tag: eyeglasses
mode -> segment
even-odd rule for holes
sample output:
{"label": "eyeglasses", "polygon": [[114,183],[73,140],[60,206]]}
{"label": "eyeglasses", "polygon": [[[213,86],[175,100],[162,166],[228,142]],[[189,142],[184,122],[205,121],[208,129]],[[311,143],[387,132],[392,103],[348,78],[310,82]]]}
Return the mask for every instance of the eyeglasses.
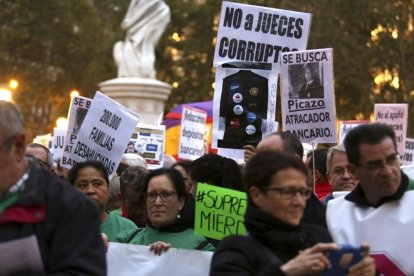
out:
{"label": "eyeglasses", "polygon": [[345,168],[341,167],[337,167],[333,169],[333,171],[332,169],[330,173],[334,175],[342,177],[346,173],[350,174],[349,170]]}
{"label": "eyeglasses", "polygon": [[391,166],[397,165],[400,158],[400,157],[397,153],[393,153],[395,154],[390,155],[383,160],[378,160],[370,161],[363,165],[360,165],[360,167],[365,168],[369,170],[373,171],[381,169],[386,165]]}
{"label": "eyeglasses", "polygon": [[149,192],[145,193],[145,199],[149,202],[155,202],[158,196],[159,198],[160,196],[161,201],[165,202],[169,202],[173,200],[175,194],[176,194],[175,192],[167,191],[163,191],[161,192]]}
{"label": "eyeglasses", "polygon": [[40,165],[43,169],[50,170],[51,168],[50,164],[42,160],[38,159],[36,159]]}
{"label": "eyeglasses", "polygon": [[311,195],[312,191],[310,188],[303,188],[285,187],[281,188],[273,187],[269,187],[271,188],[266,188],[265,191],[273,191],[279,193],[279,194],[282,198],[283,199],[290,200],[296,197],[297,194],[299,193],[300,196],[305,199],[309,199]]}

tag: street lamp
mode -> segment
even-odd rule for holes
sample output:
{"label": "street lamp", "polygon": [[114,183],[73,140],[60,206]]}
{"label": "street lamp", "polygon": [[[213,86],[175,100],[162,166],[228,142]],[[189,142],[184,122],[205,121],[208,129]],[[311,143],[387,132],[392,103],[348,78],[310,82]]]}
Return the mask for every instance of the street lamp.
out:
{"label": "street lamp", "polygon": [[0,87],[0,100],[9,101],[9,102],[12,101],[12,91],[9,89],[4,87]]}
{"label": "street lamp", "polygon": [[16,90],[19,85],[18,81],[14,79],[11,79],[7,84],[3,83],[4,84],[0,84],[0,100],[9,101],[9,102],[14,100],[12,98],[12,93]]}
{"label": "street lamp", "polygon": [[9,81],[9,85],[10,89],[14,90],[17,89],[17,88],[19,85],[18,81],[14,79],[12,79]]}
{"label": "street lamp", "polygon": [[72,90],[70,93],[70,97],[72,98],[76,96],[79,96],[80,95],[79,91],[75,90]]}

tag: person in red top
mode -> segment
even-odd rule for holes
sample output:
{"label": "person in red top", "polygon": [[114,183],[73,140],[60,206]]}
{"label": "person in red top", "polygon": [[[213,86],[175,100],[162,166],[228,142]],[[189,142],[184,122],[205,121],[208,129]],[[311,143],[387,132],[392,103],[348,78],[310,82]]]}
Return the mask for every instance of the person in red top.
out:
{"label": "person in red top", "polygon": [[308,154],[309,159],[308,163],[308,167],[313,177],[312,179],[316,185],[314,185],[316,196],[320,199],[331,193],[332,190],[327,177],[326,172],[327,170],[326,165],[326,161],[328,149],[324,148],[319,149],[315,149],[313,153],[312,152]]}

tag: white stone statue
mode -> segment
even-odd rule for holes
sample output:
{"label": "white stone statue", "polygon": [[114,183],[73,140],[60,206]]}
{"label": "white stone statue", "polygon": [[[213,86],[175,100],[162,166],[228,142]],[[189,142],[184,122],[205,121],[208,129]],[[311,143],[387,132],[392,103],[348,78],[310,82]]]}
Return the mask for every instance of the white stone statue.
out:
{"label": "white stone statue", "polygon": [[125,41],[119,41],[114,45],[113,54],[116,63],[118,67],[118,78],[127,77],[138,77],[155,79],[155,71],[154,67],[155,57],[155,47],[170,20],[170,8],[161,0],[132,0],[129,6],[125,17],[121,25],[122,29],[126,31],[126,36]]}

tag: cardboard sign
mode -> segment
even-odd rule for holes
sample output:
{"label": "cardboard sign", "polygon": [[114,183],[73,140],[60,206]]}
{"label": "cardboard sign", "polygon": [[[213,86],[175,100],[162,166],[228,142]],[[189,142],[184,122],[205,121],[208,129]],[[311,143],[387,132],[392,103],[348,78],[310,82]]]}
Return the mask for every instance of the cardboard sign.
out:
{"label": "cardboard sign", "polygon": [[93,160],[100,161],[106,168],[111,179],[121,159],[130,137],[137,123],[138,119],[133,113],[120,104],[101,93],[97,92],[77,134],[73,140],[72,137],[68,139],[69,144],[65,147],[61,162],[61,166],[69,169],[78,162],[89,160]]}
{"label": "cardboard sign", "polygon": [[282,91],[281,97],[282,101],[282,116],[283,130],[289,132],[298,137],[301,142],[316,143],[337,143],[336,126],[336,116],[335,101],[333,81],[333,49],[319,49],[314,50],[286,53],[282,53],[281,59],[282,65],[281,83]]}
{"label": "cardboard sign", "polygon": [[403,166],[404,165],[410,165],[414,164],[414,139],[412,138],[406,138],[405,141],[405,147],[404,154],[402,154],[401,158]]}
{"label": "cardboard sign", "polygon": [[375,122],[382,123],[386,124],[393,128],[394,132],[395,132],[396,136],[397,147],[398,153],[403,154],[405,149],[405,141],[407,129],[408,104],[375,104],[374,109]]}
{"label": "cardboard sign", "polygon": [[279,68],[279,59],[280,53],[306,49],[311,21],[311,14],[271,8],[237,3],[228,2],[224,1],[222,5],[220,20],[218,28],[217,41],[214,58],[214,64],[217,66],[227,62],[234,61],[265,63],[269,63],[274,65],[275,69]]}
{"label": "cardboard sign", "polygon": [[339,143],[343,143],[344,140],[349,131],[359,125],[366,124],[370,124],[370,121],[364,120],[348,120],[346,121],[342,121],[340,122],[339,137]]}
{"label": "cardboard sign", "polygon": [[165,136],[165,125],[151,125],[143,124],[139,123],[136,128],[129,142],[128,147],[130,147],[131,143],[134,147],[134,150],[132,151],[128,148],[125,151],[125,153],[129,152],[134,152],[140,154],[146,161],[148,165],[148,169],[153,169],[162,168],[164,160]]}
{"label": "cardboard sign", "polygon": [[246,193],[234,190],[201,183],[197,183],[197,188],[195,216],[195,225],[194,227],[195,233],[203,236],[220,240],[226,236],[236,234],[245,234],[246,230],[244,224],[244,216],[247,205],[247,197]]}
{"label": "cardboard sign", "polygon": [[179,149],[178,153],[178,157],[182,159],[194,160],[204,155],[205,151],[205,140],[206,124],[207,114],[205,111],[193,108],[188,107],[184,107],[182,112],[181,125],[181,131]]}

